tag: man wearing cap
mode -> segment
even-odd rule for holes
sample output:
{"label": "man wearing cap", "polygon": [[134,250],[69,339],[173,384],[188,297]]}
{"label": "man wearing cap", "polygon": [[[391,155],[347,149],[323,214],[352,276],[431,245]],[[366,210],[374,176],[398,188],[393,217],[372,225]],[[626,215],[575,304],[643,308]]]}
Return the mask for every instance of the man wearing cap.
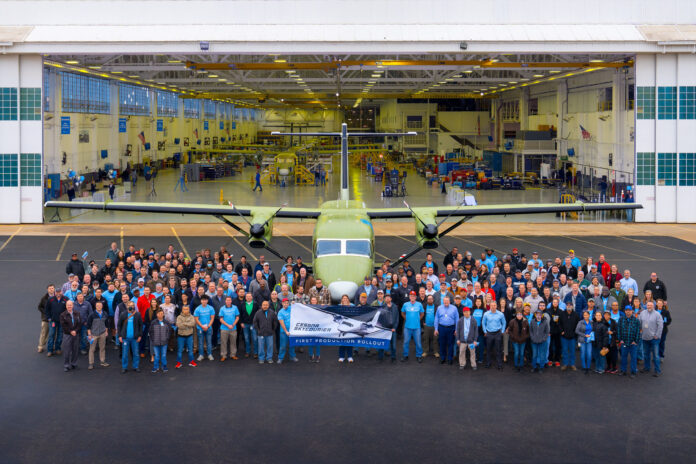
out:
{"label": "man wearing cap", "polygon": [[570,293],[567,294],[563,300],[567,307],[570,303],[580,318],[582,314],[587,308],[587,301],[583,294],[579,290],[579,283],[573,283],[571,289]]}
{"label": "man wearing cap", "polygon": [[542,373],[546,362],[550,331],[549,318],[545,317],[541,308],[537,308],[534,314],[534,318],[529,325],[530,337],[532,348],[532,364],[533,372]]}
{"label": "man wearing cap", "polygon": [[638,318],[642,326],[642,336],[643,350],[645,357],[645,361],[644,368],[640,371],[643,373],[650,373],[651,357],[654,365],[654,371],[653,375],[656,377],[660,376],[661,372],[660,358],[658,352],[660,342],[664,328],[664,323],[662,315],[655,310],[655,305],[653,301],[648,301],[646,305],[647,310],[640,312]]}
{"label": "man wearing cap", "polygon": [[365,276],[363,285],[359,286],[354,297],[354,304],[357,305],[359,304],[359,298],[361,294],[365,293],[366,297],[366,304],[371,305],[377,298],[377,287],[372,285],[372,280],[370,276]]}
{"label": "man wearing cap", "polygon": [[215,318],[215,310],[212,306],[208,304],[210,298],[204,293],[200,298],[200,305],[195,309],[194,314],[198,335],[198,353],[199,351],[198,361],[202,361],[204,358],[204,349],[207,349],[208,359],[211,361],[215,360],[212,354],[212,324]]}
{"label": "man wearing cap", "polygon": [[634,378],[637,372],[637,348],[641,338],[641,322],[634,316],[633,307],[629,304],[625,309],[625,315],[620,318],[617,331],[618,331],[617,339],[620,347],[621,358],[619,375],[623,376],[627,375],[627,370],[628,360],[630,356],[630,377]]}
{"label": "man wearing cap", "polygon": [[579,268],[583,265],[582,264],[580,260],[576,255],[575,257],[575,253],[573,249],[569,249],[569,256],[571,260],[571,264],[577,269],[581,269]]}
{"label": "man wearing cap", "polygon": [[82,281],[85,273],[84,265],[83,261],[79,259],[77,253],[72,253],[70,261],[66,265],[66,271],[65,269],[66,274],[73,274],[78,277],[79,281]]}
{"label": "man wearing cap", "polygon": [[220,362],[224,362],[227,358],[228,350],[228,345],[232,360],[237,360],[237,326],[240,316],[239,310],[236,306],[232,304],[233,298],[227,295],[224,305],[219,310],[220,334],[221,341],[220,348],[220,353],[221,357]]}
{"label": "man wearing cap", "polygon": [[453,363],[455,331],[459,316],[458,312],[455,306],[451,305],[449,296],[445,296],[442,303],[437,309],[434,320],[435,331],[434,334],[438,338],[440,354],[441,364],[447,363],[451,365]]}
{"label": "man wearing cap", "polygon": [[[382,310],[381,310],[378,322],[382,327],[391,327],[390,354],[392,363],[396,362],[396,331],[398,327],[400,319],[398,306],[392,301],[392,295],[388,293],[385,297],[385,304]],[[378,349],[378,360],[382,361],[384,357],[384,349]]]}
{"label": "man wearing cap", "polygon": [[377,290],[377,298],[376,300],[372,302],[370,306],[377,307],[382,307],[385,305],[385,301],[384,297],[385,295],[384,290],[380,289]]}
{"label": "man wearing cap", "polygon": [[489,311],[485,312],[482,319],[482,327],[486,340],[487,352],[486,367],[490,369],[493,357],[493,352],[495,352],[496,360],[498,369],[502,370],[503,366],[502,349],[502,334],[505,330],[506,326],[505,316],[501,312],[497,311],[497,302],[494,300],[490,302]]}
{"label": "man wearing cap", "polygon": [[462,370],[466,367],[467,353],[467,349],[469,353],[469,363],[473,371],[477,370],[476,357],[476,347],[479,343],[478,338],[479,330],[477,322],[475,318],[471,316],[471,312],[469,307],[463,307],[463,312],[462,316],[458,321],[456,327],[456,343],[459,348],[459,369]]}
{"label": "man wearing cap", "polygon": [[409,301],[403,304],[401,311],[402,316],[404,319],[404,340],[402,362],[408,361],[409,351],[409,345],[412,338],[416,346],[416,356],[419,363],[422,362],[421,327],[421,320],[424,316],[425,311],[421,303],[416,301],[416,293],[412,290],[409,294]]}
{"label": "man wearing cap", "polygon": [[300,273],[300,269],[304,268],[306,272],[308,270],[307,266],[302,262],[302,260],[301,256],[297,256],[295,264],[293,266],[293,272],[294,272],[299,275]]}
{"label": "man wearing cap", "polygon": [[290,346],[290,335],[289,331],[291,327],[290,323],[291,315],[291,310],[289,298],[282,298],[282,309],[278,312],[277,317],[280,328],[280,332],[278,356],[277,363],[282,364],[287,350],[288,352],[289,359],[294,362],[298,362],[295,352],[295,346]]}

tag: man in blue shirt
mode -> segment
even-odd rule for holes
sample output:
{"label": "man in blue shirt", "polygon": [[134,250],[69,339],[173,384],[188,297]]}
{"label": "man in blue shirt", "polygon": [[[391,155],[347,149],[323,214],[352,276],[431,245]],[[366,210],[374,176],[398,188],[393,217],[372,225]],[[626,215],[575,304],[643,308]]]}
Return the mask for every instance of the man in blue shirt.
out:
{"label": "man in blue shirt", "polygon": [[227,358],[228,350],[228,345],[232,359],[237,361],[237,325],[240,315],[238,308],[232,304],[233,298],[228,295],[225,299],[225,305],[219,308],[220,331],[220,336],[221,342],[220,351],[221,357],[220,362],[224,362]]}
{"label": "man in blue shirt", "polygon": [[487,352],[486,367],[490,369],[494,351],[495,353],[498,370],[503,370],[502,355],[502,334],[505,330],[506,326],[506,321],[504,316],[501,312],[497,311],[497,304],[494,299],[490,304],[490,310],[483,315],[482,322],[482,326],[487,347]]}
{"label": "man in blue shirt", "polygon": [[119,341],[122,345],[122,366],[121,373],[127,373],[129,353],[132,353],[132,367],[136,372],[140,372],[139,365],[140,358],[139,355],[139,344],[141,340],[143,329],[142,319],[133,302],[129,301],[127,304],[127,311],[120,312],[117,327]]}
{"label": "man in blue shirt", "polygon": [[204,339],[207,348],[208,358],[211,361],[215,360],[212,354],[212,326],[215,316],[215,310],[212,306],[208,305],[209,297],[205,293],[200,297],[201,303],[194,311],[194,317],[196,321],[198,336],[199,352],[198,361],[202,361],[204,358]]}
{"label": "man in blue shirt", "polygon": [[639,293],[637,282],[631,276],[630,270],[626,269],[624,272],[624,278],[620,280],[622,290],[627,293],[629,289],[633,289],[634,295],[638,295]]}
{"label": "man in blue shirt", "polygon": [[277,316],[280,328],[279,341],[279,350],[277,363],[281,364],[285,356],[286,350],[288,350],[289,359],[294,362],[298,362],[295,352],[295,348],[289,346],[290,338],[289,330],[291,327],[290,322],[291,310],[290,303],[288,298],[282,298],[282,307]]}
{"label": "man in blue shirt", "polygon": [[459,314],[456,307],[450,304],[450,297],[446,295],[443,299],[443,304],[438,307],[434,320],[435,331],[435,335],[438,336],[440,351],[440,363],[443,364],[446,362],[451,365],[453,364],[454,332],[459,318]]}
{"label": "man in blue shirt", "polygon": [[422,362],[421,327],[420,322],[424,315],[424,309],[420,302],[416,302],[416,292],[412,290],[409,294],[409,300],[401,307],[402,316],[404,319],[404,342],[402,362],[408,361],[409,351],[409,345],[412,338],[416,346],[416,355],[418,363]]}
{"label": "man in blue shirt", "polygon": [[572,266],[576,268],[576,269],[580,269],[582,265],[581,261],[580,260],[576,255],[575,257],[575,253],[573,249],[569,249],[569,258],[570,256]]}

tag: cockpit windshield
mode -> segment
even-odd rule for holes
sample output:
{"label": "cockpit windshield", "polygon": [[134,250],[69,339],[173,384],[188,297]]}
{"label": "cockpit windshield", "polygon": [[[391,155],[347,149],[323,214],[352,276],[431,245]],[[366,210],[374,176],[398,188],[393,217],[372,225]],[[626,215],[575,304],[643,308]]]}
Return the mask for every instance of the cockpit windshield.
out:
{"label": "cockpit windshield", "polygon": [[341,240],[318,240],[316,243],[316,256],[319,257],[326,255],[341,254]]}
{"label": "cockpit windshield", "polygon": [[369,240],[346,240],[346,254],[351,255],[357,255],[370,257],[371,253],[370,244]]}

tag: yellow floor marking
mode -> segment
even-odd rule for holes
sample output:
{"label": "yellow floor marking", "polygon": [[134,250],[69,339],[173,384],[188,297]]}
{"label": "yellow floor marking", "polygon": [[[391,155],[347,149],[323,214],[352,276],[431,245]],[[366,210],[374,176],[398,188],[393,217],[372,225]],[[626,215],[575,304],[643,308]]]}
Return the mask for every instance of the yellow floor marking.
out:
{"label": "yellow floor marking", "polygon": [[596,243],[568,236],[560,235],[558,236],[560,237],[580,242],[589,244],[595,246],[602,247],[611,250],[635,256],[651,261],[655,261],[655,259],[649,257],[623,250],[611,247],[600,243]]}
{"label": "yellow floor marking", "polygon": [[67,233],[59,249],[57,256],[55,260],[57,261],[61,261],[60,260],[62,253],[71,234],[69,233]]}
{"label": "yellow floor marking", "polygon": [[[567,254],[567,250],[562,250],[551,247],[544,245],[528,240],[519,237],[506,235],[504,236],[515,240],[517,240],[522,241],[536,246],[561,253],[563,253],[562,254],[564,258]],[[584,259],[581,255],[576,255],[579,259],[583,260]],[[530,252],[528,258],[531,259],[531,254]]]}
{"label": "yellow floor marking", "polygon": [[232,234],[225,226],[221,226],[221,229],[239,246],[255,261],[258,259],[248,248],[239,241],[238,241],[237,237]]}
{"label": "yellow floor marking", "polygon": [[120,233],[120,248],[123,252],[124,248],[124,228],[125,227],[121,226]]}
{"label": "yellow floor marking", "polygon": [[190,257],[190,256],[183,243],[173,226],[171,226],[171,230],[173,234],[177,240],[182,249],[185,254],[185,256]]}
{"label": "yellow floor marking", "polygon": [[17,234],[22,230],[22,226],[21,226],[12,234],[11,234],[9,238],[4,242],[2,246],[0,246],[0,252],[4,249]]}
{"label": "yellow floor marking", "polygon": [[641,240],[628,237],[624,236],[620,236],[618,237],[637,242],[644,244],[670,250],[675,251],[682,253],[688,253],[686,254],[696,255],[696,253],[667,246],[656,244],[647,240]]}

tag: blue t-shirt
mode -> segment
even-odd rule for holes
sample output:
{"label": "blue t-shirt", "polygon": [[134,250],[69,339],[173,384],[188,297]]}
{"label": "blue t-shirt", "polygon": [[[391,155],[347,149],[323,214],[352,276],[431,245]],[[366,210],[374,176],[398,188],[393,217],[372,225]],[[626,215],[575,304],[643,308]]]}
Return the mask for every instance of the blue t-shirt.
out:
{"label": "blue t-shirt", "polygon": [[199,317],[199,322],[203,325],[209,325],[212,318],[215,315],[215,311],[213,307],[209,305],[204,306],[200,305],[194,310],[194,317]]}
{"label": "blue t-shirt", "polygon": [[102,295],[107,302],[107,308],[106,308],[109,314],[109,315],[113,316],[114,314],[113,303],[115,296],[121,291],[115,290],[112,292],[108,291],[103,292]]}
{"label": "blue t-shirt", "polygon": [[[239,312],[236,306],[228,307],[224,306],[220,308],[219,317],[227,323],[231,325],[234,324],[235,320],[239,315]],[[225,331],[230,330],[228,327],[221,323],[220,330]],[[232,330],[236,330],[236,326],[233,326]]]}
{"label": "blue t-shirt", "polygon": [[279,322],[282,321],[284,322],[286,330],[290,331],[290,323],[291,309],[290,307],[286,308],[288,309],[284,308],[279,311],[277,315]]}
{"label": "blue t-shirt", "polygon": [[434,325],[435,309],[434,305],[426,305],[425,311],[424,322],[425,326],[433,327]]}
{"label": "blue t-shirt", "polygon": [[126,338],[130,339],[134,338],[134,324],[133,319],[134,321],[134,315],[127,318],[127,327]]}
{"label": "blue t-shirt", "polygon": [[401,311],[405,313],[405,320],[404,327],[408,329],[420,329],[420,314],[425,312],[423,307],[420,302],[416,301],[414,304],[409,301],[402,306]]}
{"label": "blue t-shirt", "polygon": [[233,279],[233,276],[237,274],[233,271],[234,272],[226,272],[222,273],[221,277],[225,280],[230,283],[232,283]]}

